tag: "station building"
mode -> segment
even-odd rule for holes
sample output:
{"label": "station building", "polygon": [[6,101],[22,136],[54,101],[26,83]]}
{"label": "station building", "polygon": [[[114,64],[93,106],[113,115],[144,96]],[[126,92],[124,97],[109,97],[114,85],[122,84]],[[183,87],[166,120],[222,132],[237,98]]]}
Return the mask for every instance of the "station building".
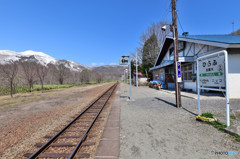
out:
{"label": "station building", "polygon": [[[178,37],[179,43],[179,62],[181,62],[181,70],[182,76],[181,89],[189,91],[197,92],[197,82],[196,78],[197,68],[197,58],[210,54],[225,50],[228,54],[228,66],[229,94],[230,98],[240,98],[240,35],[182,35]],[[164,81],[166,85],[167,89],[175,89],[174,76],[174,69],[173,65],[174,61],[174,42],[172,36],[167,36],[156,60],[154,67],[150,68],[150,71],[153,71],[153,80],[157,80]]]}

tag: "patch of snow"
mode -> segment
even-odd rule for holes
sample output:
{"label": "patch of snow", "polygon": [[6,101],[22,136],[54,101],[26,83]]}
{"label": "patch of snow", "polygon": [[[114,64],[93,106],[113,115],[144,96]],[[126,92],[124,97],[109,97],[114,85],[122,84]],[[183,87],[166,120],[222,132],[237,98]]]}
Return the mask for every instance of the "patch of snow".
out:
{"label": "patch of snow", "polygon": [[45,66],[50,63],[55,65],[64,64],[64,66],[68,68],[73,71],[77,71],[78,72],[84,70],[82,69],[87,69],[91,70],[94,68],[86,65],[82,65],[78,63],[73,61],[61,60],[57,60],[54,58],[42,52],[38,52],[30,50],[29,50],[22,52],[16,52],[8,50],[0,50],[0,64],[5,64],[10,63],[21,60],[21,59],[30,57],[35,56],[33,57],[37,60],[36,62],[40,63],[40,64]]}
{"label": "patch of snow", "polygon": [[48,63],[54,64],[56,63],[56,59],[44,53],[40,52],[32,51],[33,50],[30,50],[22,52],[18,53],[20,54],[27,57],[32,56],[34,56],[39,62],[40,63],[43,65],[45,65],[50,64]]}

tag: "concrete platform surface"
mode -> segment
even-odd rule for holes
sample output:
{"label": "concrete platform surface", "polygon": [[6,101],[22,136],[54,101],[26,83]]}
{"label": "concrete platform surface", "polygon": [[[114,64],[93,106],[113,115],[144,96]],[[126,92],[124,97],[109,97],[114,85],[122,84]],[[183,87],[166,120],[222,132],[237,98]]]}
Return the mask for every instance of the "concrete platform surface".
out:
{"label": "concrete platform surface", "polygon": [[[163,158],[174,159],[226,158],[240,158],[240,143],[235,141],[235,138],[226,133],[219,131],[212,126],[195,120],[197,113],[197,99],[186,97],[182,97],[182,102],[183,108],[179,109],[175,107],[175,98],[174,94],[145,87],[132,87],[132,96],[134,101],[127,101],[128,93],[128,87],[121,85],[120,100],[121,109],[120,120],[120,159],[159,159]],[[222,122],[225,122],[225,99],[220,97],[218,98],[206,98],[201,99],[202,112],[212,112],[215,116],[219,116]],[[240,104],[239,100],[236,100],[232,107],[234,109],[238,109]],[[238,152],[239,154],[229,155],[224,152],[234,152]]]}
{"label": "concrete platform surface", "polygon": [[104,131],[99,144],[95,157],[95,159],[115,159],[119,158],[120,142],[120,100],[119,87],[118,90],[116,93],[114,101],[110,112],[108,118],[107,122],[105,126]]}

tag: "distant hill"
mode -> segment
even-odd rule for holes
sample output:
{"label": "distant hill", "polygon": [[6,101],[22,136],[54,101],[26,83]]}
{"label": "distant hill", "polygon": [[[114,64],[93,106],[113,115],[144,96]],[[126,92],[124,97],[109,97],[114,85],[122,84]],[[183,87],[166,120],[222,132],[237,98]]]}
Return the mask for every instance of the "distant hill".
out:
{"label": "distant hill", "polygon": [[74,72],[80,73],[84,70],[89,70],[95,72],[102,75],[103,76],[107,76],[113,79],[118,79],[123,73],[124,69],[126,69],[126,67],[114,65],[108,65],[96,67],[86,66],[88,65],[83,65],[73,61],[67,60],[58,60],[42,52],[38,52],[30,50],[22,52],[16,52],[8,50],[0,50],[0,64],[4,65],[5,64],[11,63],[17,61],[21,62],[26,61],[30,61],[38,63],[44,66],[46,66],[49,64],[55,65],[56,66],[62,64],[71,71]]}
{"label": "distant hill", "polygon": [[128,67],[124,66],[110,65],[104,65],[106,66],[93,67],[93,69],[92,70],[96,72],[100,73],[104,75],[111,76],[116,76],[120,77],[124,72],[124,70]]}
{"label": "distant hill", "polygon": [[57,65],[61,64],[65,64],[63,65],[68,68],[72,71],[80,71],[80,72],[85,69],[87,69],[91,70],[92,68],[92,67],[84,65],[82,65],[76,62],[67,60],[58,60],[42,52],[38,52],[30,50],[22,52],[17,52],[6,50],[0,50],[0,64],[5,64],[17,61],[30,61],[34,62],[39,63],[44,66],[46,66],[49,64]]}
{"label": "distant hill", "polygon": [[240,35],[240,29],[239,29],[236,31],[231,33],[231,34]]}

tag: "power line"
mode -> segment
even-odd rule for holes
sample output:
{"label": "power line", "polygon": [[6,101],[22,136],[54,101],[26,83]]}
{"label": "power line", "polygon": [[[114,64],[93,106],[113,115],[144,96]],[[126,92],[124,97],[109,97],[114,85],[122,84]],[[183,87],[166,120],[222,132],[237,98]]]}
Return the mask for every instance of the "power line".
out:
{"label": "power line", "polygon": [[165,8],[165,9],[160,17],[162,18],[159,20],[164,21],[168,21],[166,20],[169,13],[170,13],[171,5],[170,1],[168,0],[164,2],[167,2],[165,3],[164,4],[165,7],[167,4],[168,3],[169,4],[167,8]]}
{"label": "power line", "polygon": [[177,13],[177,18],[179,23],[182,30],[183,33],[184,31],[182,25],[180,21],[180,19]]}

